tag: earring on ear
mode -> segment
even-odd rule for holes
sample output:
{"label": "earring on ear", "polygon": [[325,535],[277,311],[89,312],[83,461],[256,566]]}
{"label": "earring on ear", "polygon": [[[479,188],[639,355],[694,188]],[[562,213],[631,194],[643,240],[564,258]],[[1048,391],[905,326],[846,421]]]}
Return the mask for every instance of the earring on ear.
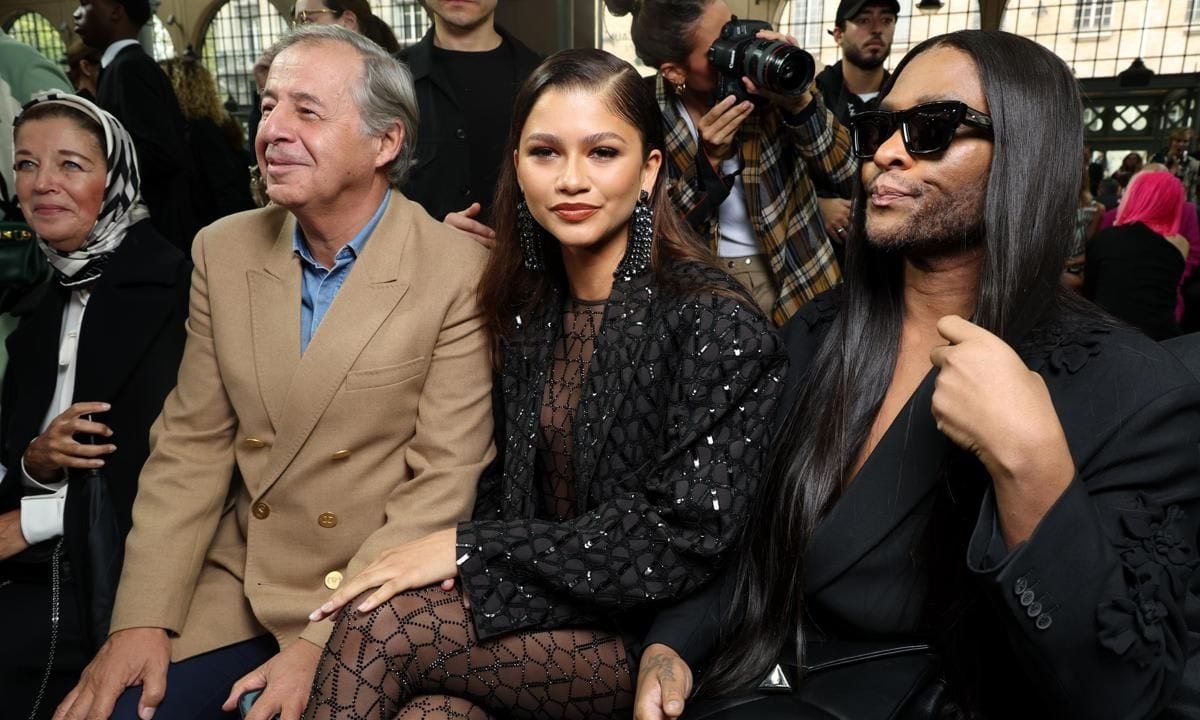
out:
{"label": "earring on ear", "polygon": [[544,271],[545,267],[543,256],[543,241],[544,231],[534,218],[528,208],[527,202],[523,199],[517,204],[517,219],[519,239],[523,258],[523,265],[528,271],[539,272]]}
{"label": "earring on ear", "polygon": [[686,84],[686,80],[681,82],[673,85],[674,87],[674,91],[677,96],[683,96],[687,88]]}
{"label": "earring on ear", "polygon": [[618,274],[628,277],[642,273],[649,264],[651,258],[653,239],[653,226],[654,212],[649,203],[649,192],[642,190],[634,208],[631,220],[627,245],[626,253],[617,270]]}

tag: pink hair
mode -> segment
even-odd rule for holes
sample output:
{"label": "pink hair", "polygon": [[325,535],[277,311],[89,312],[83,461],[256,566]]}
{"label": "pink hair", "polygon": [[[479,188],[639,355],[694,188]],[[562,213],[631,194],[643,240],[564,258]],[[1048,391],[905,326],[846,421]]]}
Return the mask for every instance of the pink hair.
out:
{"label": "pink hair", "polygon": [[1122,198],[1114,225],[1118,226],[1141,222],[1156,233],[1165,237],[1179,233],[1182,207],[1185,201],[1185,193],[1182,183],[1169,172],[1142,172],[1134,176]]}

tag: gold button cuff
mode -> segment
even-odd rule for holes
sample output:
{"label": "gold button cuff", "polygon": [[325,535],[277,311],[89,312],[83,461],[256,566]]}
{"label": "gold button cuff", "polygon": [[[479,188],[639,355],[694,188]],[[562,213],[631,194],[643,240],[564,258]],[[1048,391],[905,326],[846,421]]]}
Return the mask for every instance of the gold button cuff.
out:
{"label": "gold button cuff", "polygon": [[330,512],[320,513],[317,522],[323,528],[332,528],[336,526],[338,522],[336,514]]}

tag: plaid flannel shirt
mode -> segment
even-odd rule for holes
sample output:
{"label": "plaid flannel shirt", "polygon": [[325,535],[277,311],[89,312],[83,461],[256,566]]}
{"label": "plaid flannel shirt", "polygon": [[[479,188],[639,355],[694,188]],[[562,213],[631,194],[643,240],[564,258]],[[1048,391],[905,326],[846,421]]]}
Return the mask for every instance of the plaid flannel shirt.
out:
{"label": "plaid flannel shirt", "polygon": [[[811,104],[787,123],[777,108],[755,111],[740,128],[741,173],[750,220],[780,290],[771,318],[780,326],[806,302],[840,282],[841,275],[818,208],[814,182],[834,194],[848,198],[858,165],[852,154],[848,131],[836,121],[815,92]],[[735,177],[720,177],[703,153],[678,108],[675,97],[659,74],[654,80],[658,103],[664,117],[671,198],[674,204],[715,253],[720,235],[718,224],[719,207],[731,190]]]}

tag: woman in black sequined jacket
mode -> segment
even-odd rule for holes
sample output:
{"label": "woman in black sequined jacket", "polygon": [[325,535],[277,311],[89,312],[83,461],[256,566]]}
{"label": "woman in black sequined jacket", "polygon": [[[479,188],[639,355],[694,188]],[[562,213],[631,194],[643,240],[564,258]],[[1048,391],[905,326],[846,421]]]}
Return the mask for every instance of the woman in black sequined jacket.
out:
{"label": "woman in black sequined jacket", "polygon": [[497,244],[479,292],[496,345],[499,457],[481,481],[473,520],[394,550],[350,581],[314,617],[328,615],[372,587],[340,615],[317,674],[306,717],[610,717],[630,714],[636,644],[659,606],[691,595],[712,577],[738,537],[765,468],[773,413],[787,363],[782,343],[737,283],[714,268],[669,205],[662,164],[662,123],[654,98],[630,65],[600,51],[580,50],[557,54],[536,70],[517,97],[509,155],[494,207],[515,209],[497,216]]}

